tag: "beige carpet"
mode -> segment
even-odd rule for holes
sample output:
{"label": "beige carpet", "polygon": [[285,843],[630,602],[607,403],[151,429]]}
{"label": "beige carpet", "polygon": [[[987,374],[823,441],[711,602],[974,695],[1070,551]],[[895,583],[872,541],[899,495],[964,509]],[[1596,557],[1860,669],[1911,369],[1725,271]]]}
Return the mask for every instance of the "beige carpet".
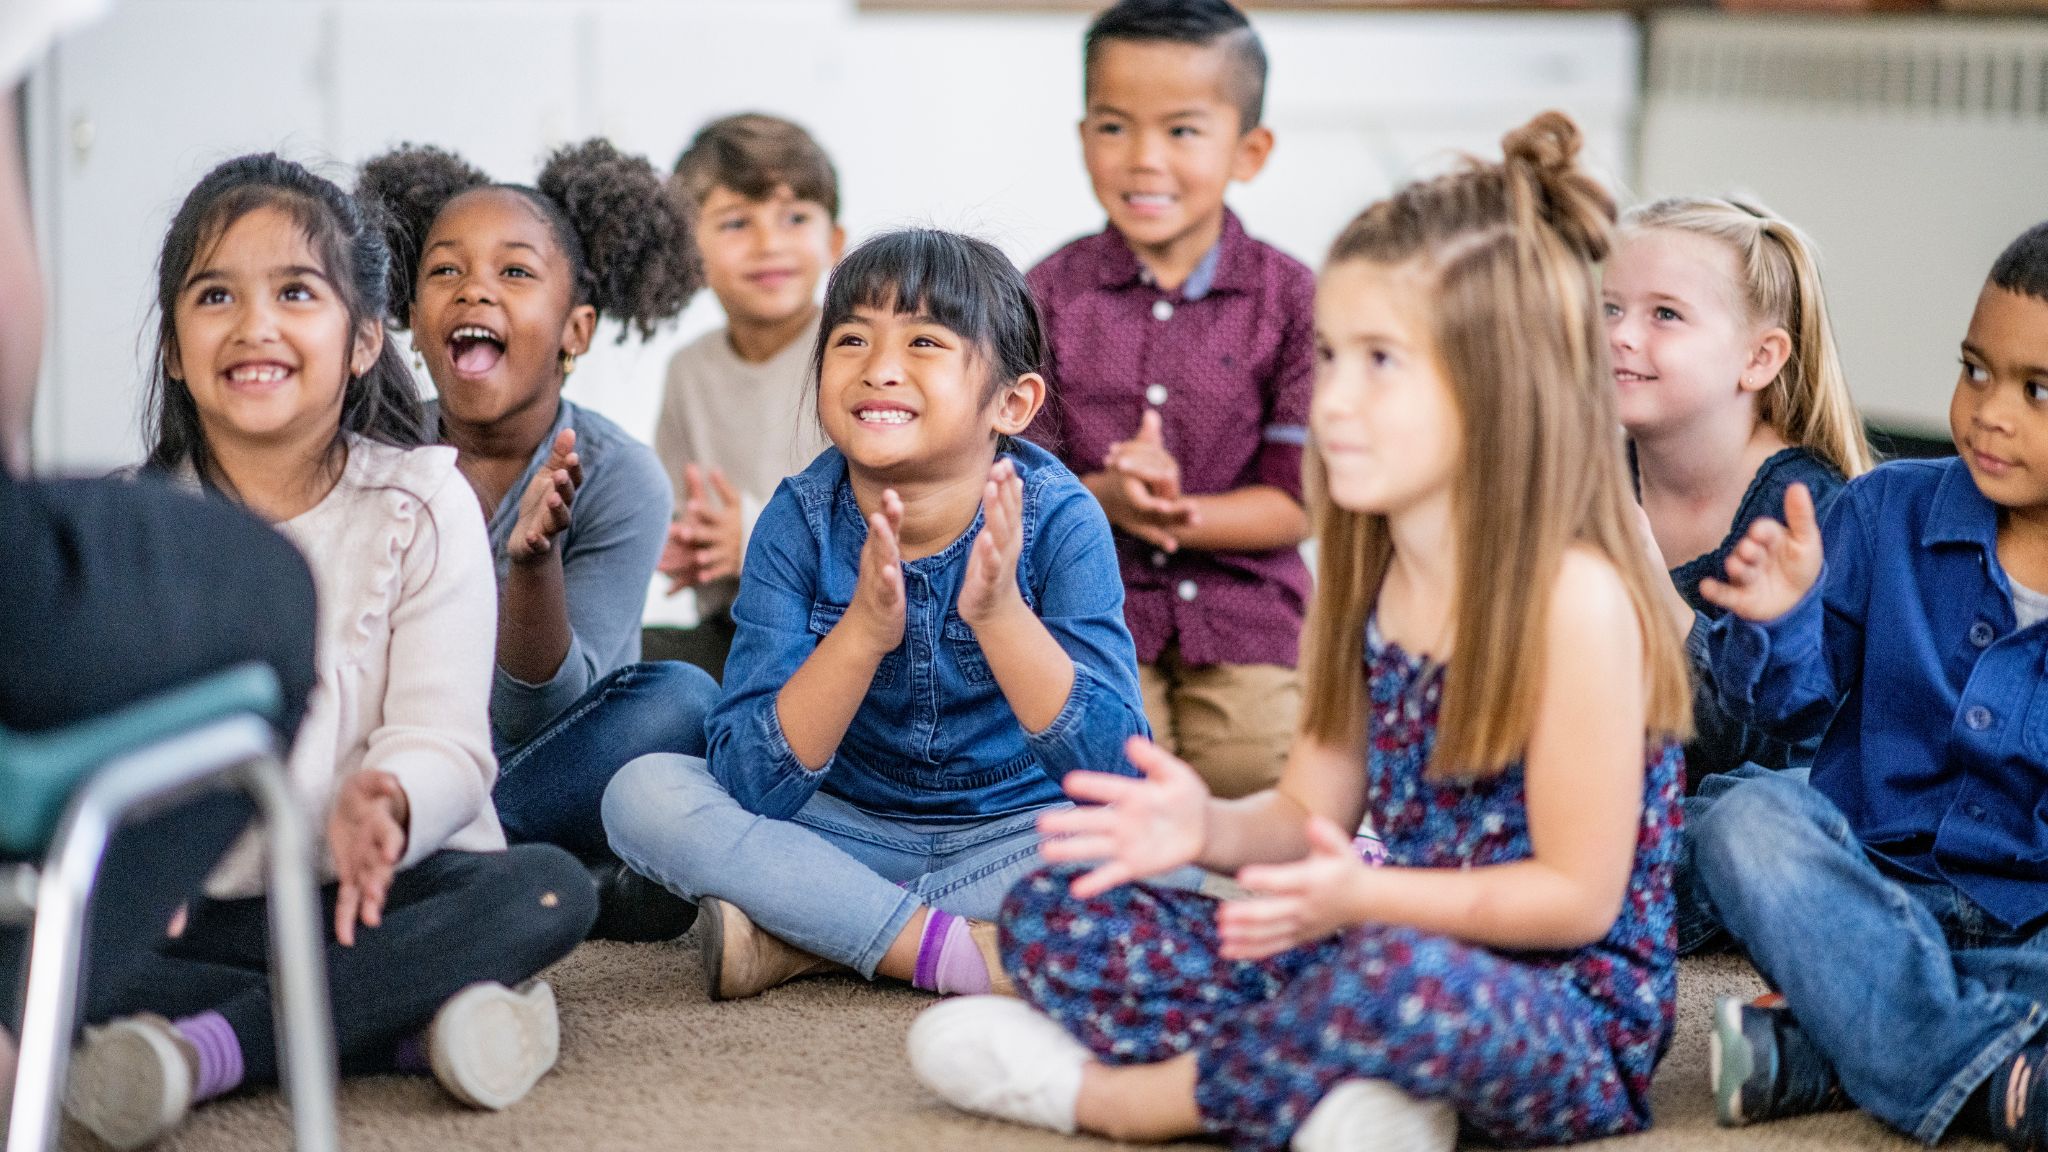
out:
{"label": "beige carpet", "polygon": [[[604,1150],[965,1149],[981,1152],[1107,1149],[1108,1142],[1076,1140],[967,1117],[942,1105],[912,1079],[902,1049],[904,1030],[927,996],[834,978],[799,982],[745,1003],[711,1004],[702,993],[693,938],[667,945],[586,944],[550,974],[560,998],[564,1033],[562,1063],[526,1100],[503,1115],[475,1114],[449,1101],[430,1080],[379,1078],[348,1082],[342,1092],[343,1144],[354,1152],[455,1152],[468,1149]],[[1713,1126],[1706,1071],[1708,1009],[1717,994],[1751,994],[1762,987],[1743,961],[1719,956],[1686,963],[1682,969],[1679,1035],[1657,1078],[1655,1130],[1593,1147],[1642,1152],[1682,1149],[1884,1149],[1905,1152],[1918,1146],[1856,1113],[1839,1113],[1729,1131]],[[162,1146],[175,1152],[273,1150],[289,1145],[284,1109],[275,1092],[205,1106],[177,1137]],[[65,1147],[91,1148],[94,1142],[74,1130]],[[1955,1139],[1944,1146],[1979,1150],[1993,1146]]]}

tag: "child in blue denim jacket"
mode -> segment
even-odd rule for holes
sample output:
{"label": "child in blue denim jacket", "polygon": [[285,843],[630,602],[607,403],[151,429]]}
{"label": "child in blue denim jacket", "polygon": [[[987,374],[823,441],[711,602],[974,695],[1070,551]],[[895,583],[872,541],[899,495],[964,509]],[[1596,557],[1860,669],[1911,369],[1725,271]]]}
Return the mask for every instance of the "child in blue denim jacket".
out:
{"label": "child in blue denim jacket", "polygon": [[944,232],[912,229],[876,237],[848,256],[829,280],[814,364],[819,422],[834,446],[780,486],[755,527],[733,612],[737,628],[721,701],[708,722],[709,758],[655,754],[631,762],[609,784],[602,810],[611,845],[632,868],[699,904],[707,983],[712,999],[749,997],[801,974],[838,967],[942,992],[985,992],[1001,981],[991,921],[1007,888],[1038,863],[1037,815],[1064,800],[1060,782],[1072,769],[1119,764],[1124,741],[1146,732],[1112,536],[1101,506],[1056,458],[1016,437],[1047,401],[1040,323],[1022,274],[992,245]]}
{"label": "child in blue denim jacket", "polygon": [[1969,324],[1950,413],[1958,460],[1894,462],[1849,483],[1828,514],[1824,538],[1805,490],[1789,490],[1786,522],[1759,521],[1727,560],[1727,581],[1702,583],[1702,594],[1731,611],[1703,637],[1724,705],[1792,740],[1825,729],[1808,787],[1775,777],[1747,781],[1725,794],[1695,829],[1698,874],[1726,926],[1781,995],[1782,1003],[1723,1001],[1716,1010],[1712,1073],[1720,1121],[1735,1125],[1853,1102],[1888,1124],[1932,1144],[1954,1123],[2022,1150],[2048,1146],[2048,1036],[2048,804],[2048,692],[2042,691],[2048,593],[2048,223],[2016,240],[1996,262]]}

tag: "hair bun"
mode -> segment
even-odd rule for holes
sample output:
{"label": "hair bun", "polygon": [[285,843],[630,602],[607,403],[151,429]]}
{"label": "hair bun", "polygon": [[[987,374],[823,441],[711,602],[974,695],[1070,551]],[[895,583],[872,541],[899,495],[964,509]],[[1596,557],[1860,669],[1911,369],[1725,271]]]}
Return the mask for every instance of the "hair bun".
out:
{"label": "hair bun", "polygon": [[1541,112],[1527,123],[1508,132],[1501,143],[1507,162],[1524,164],[1543,174],[1561,174],[1571,170],[1582,147],[1583,137],[1578,127],[1567,115],[1555,110]]}
{"label": "hair bun", "polygon": [[1578,162],[1584,138],[1576,123],[1562,112],[1548,109],[1503,137],[1504,166],[1517,202],[1525,205],[1571,247],[1590,261],[1602,261],[1611,248],[1616,209],[1613,198]]}

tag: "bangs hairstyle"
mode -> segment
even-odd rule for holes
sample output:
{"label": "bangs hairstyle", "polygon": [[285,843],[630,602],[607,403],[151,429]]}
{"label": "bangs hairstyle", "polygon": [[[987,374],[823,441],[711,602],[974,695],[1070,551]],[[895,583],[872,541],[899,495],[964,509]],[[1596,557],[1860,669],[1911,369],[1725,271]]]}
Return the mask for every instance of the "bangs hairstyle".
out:
{"label": "bangs hairstyle", "polygon": [[1994,264],[1989,277],[1989,282],[2003,290],[2048,302],[2048,221],[2029,229],[2007,246]]}
{"label": "bangs hairstyle", "polygon": [[[1525,756],[1540,701],[1547,644],[1548,595],[1569,547],[1588,546],[1607,558],[1625,582],[1643,633],[1648,694],[1647,735],[1685,736],[1690,726],[1688,670],[1679,644],[1661,615],[1653,571],[1641,547],[1615,404],[1595,265],[1609,251],[1615,206],[1607,193],[1576,162],[1581,133],[1562,113],[1547,112],[1505,136],[1503,163],[1470,161],[1452,174],[1404,186],[1354,219],[1335,242],[1327,264],[1358,260],[1421,272],[1437,362],[1450,387],[1464,426],[1463,469],[1452,499],[1459,596],[1453,610],[1454,637],[1430,773],[1438,778],[1491,776]],[[1394,552],[1385,516],[1346,511],[1329,500],[1319,456],[1312,454],[1307,477],[1321,555],[1305,642],[1306,735],[1334,746],[1355,747],[1365,723],[1364,634]]]}
{"label": "bangs hairstyle", "polygon": [[1715,240],[1735,255],[1740,283],[1734,287],[1751,323],[1782,328],[1792,337],[1791,353],[1775,378],[1757,394],[1757,416],[1788,443],[1814,452],[1850,479],[1872,467],[1871,451],[1839,357],[1812,242],[1803,232],[1759,203],[1733,198],[1684,197],[1663,199],[1631,210],[1621,220],[1624,234],[1658,229],[1683,232]]}
{"label": "bangs hairstyle", "polygon": [[[144,408],[144,440],[150,447],[145,467],[172,472],[189,464],[203,485],[235,495],[205,441],[196,404],[185,381],[171,376],[168,364],[177,350],[176,315],[188,278],[209,259],[230,229],[247,215],[265,208],[283,213],[299,231],[348,317],[351,344],[343,351],[343,371],[365,326],[380,324],[387,308],[391,255],[380,220],[339,187],[297,163],[267,152],[234,158],[207,172],[182,202],[167,231],[158,264],[157,307],[159,319]],[[426,443],[423,406],[414,380],[395,346],[387,339],[370,369],[343,382],[340,424],[326,451],[338,454],[347,433],[403,448]]]}
{"label": "bangs hairstyle", "polygon": [[744,113],[715,120],[700,130],[677,159],[670,185],[684,219],[694,224],[698,210],[715,187],[723,186],[751,201],[765,201],[785,185],[797,200],[823,205],[830,219],[837,221],[840,207],[837,172],[828,155],[803,127],[791,121],[766,114]]}
{"label": "bangs hairstyle", "polygon": [[388,313],[397,328],[408,329],[426,242],[441,212],[456,198],[475,189],[498,189],[518,196],[542,217],[571,271],[572,306],[592,305],[601,317],[622,320],[619,344],[636,331],[643,341],[682,310],[701,284],[701,272],[693,244],[658,174],[645,158],[623,154],[602,137],[561,147],[549,156],[533,186],[499,183],[451,152],[431,146],[404,144],[363,164],[356,195],[379,210],[392,252]]}
{"label": "bangs hairstyle", "polygon": [[836,327],[853,319],[856,308],[926,317],[965,339],[990,372],[980,400],[985,406],[1002,387],[1027,374],[1042,372],[1045,350],[1040,316],[1022,272],[998,249],[985,241],[947,231],[921,228],[882,233],[858,245],[832,271],[825,293],[818,340],[812,352],[811,379],[814,388],[820,377],[830,335]]}
{"label": "bangs hairstyle", "polygon": [[1084,96],[1089,89],[1094,65],[1102,45],[1113,42],[1146,43],[1177,43],[1206,48],[1219,47],[1225,52],[1229,71],[1226,99],[1238,108],[1241,134],[1261,125],[1269,62],[1258,36],[1243,12],[1226,0],[1124,0],[1096,17],[1084,37]]}

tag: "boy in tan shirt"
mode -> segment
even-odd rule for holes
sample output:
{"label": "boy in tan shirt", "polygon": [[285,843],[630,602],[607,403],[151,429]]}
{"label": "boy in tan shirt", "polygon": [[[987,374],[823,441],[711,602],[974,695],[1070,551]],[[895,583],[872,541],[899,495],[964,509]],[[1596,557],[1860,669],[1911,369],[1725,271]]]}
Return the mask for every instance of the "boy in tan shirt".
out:
{"label": "boy in tan shirt", "polygon": [[720,676],[733,633],[730,609],[752,524],[782,478],[801,470],[826,445],[807,399],[807,377],[818,324],[817,285],[843,251],[836,172],[829,158],[801,126],[775,116],[741,113],[705,125],[677,161],[671,187],[683,201],[704,266],[705,281],[726,313],[728,324],[681,349],[670,363],[656,435],[656,450],[674,485],[678,510],[658,569],[671,580],[671,595],[689,587],[696,591],[700,624],[689,630],[649,629],[647,657],[689,660]]}

